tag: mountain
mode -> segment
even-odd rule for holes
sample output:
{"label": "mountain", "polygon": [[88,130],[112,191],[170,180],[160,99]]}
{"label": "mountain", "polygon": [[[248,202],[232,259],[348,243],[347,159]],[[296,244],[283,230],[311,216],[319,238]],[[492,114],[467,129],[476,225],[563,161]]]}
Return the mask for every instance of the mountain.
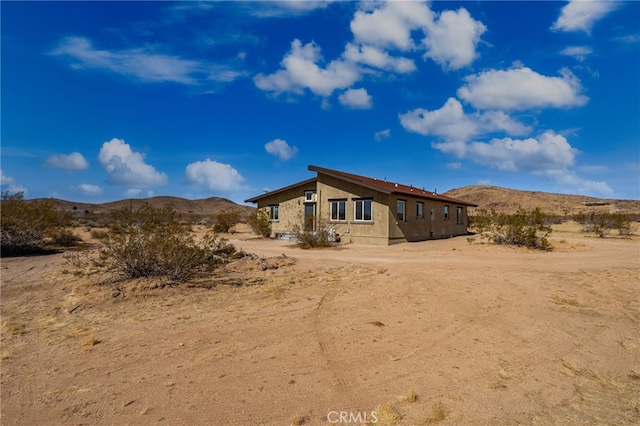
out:
{"label": "mountain", "polygon": [[[179,197],[165,196],[158,196],[154,197],[141,199],[126,199],[99,204],[82,203],[50,198],[45,200],[49,202],[56,208],[62,210],[68,210],[87,211],[93,214],[103,214],[113,210],[128,208],[135,210],[147,203],[156,208],[161,208],[168,205],[173,207],[177,212],[185,214],[194,214],[206,216],[215,216],[222,211],[229,210],[239,210],[245,215],[253,211],[252,207],[237,204],[232,201],[225,198],[217,197],[195,200],[184,199]],[[36,199],[28,201],[41,201],[46,199]]]}
{"label": "mountain", "polygon": [[[527,209],[532,209],[538,207],[547,214],[556,215],[574,214],[583,212],[598,211],[621,212],[636,215],[640,214],[640,201],[634,200],[603,199],[578,195],[571,195],[532,191],[519,190],[483,185],[471,185],[447,191],[444,195],[456,198],[476,204],[478,208],[493,209],[499,212],[513,213],[520,207]],[[470,213],[473,214],[473,208]]]}

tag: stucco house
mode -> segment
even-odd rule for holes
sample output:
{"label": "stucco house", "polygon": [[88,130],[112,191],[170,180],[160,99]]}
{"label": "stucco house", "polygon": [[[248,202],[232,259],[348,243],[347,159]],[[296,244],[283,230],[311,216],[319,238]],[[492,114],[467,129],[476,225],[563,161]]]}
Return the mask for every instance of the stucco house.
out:
{"label": "stucco house", "polygon": [[320,228],[329,229],[331,233],[344,242],[387,245],[397,243],[436,239],[468,234],[468,207],[477,207],[471,203],[438,194],[419,188],[379,179],[361,176],[311,165],[307,168],[317,176],[249,199],[244,202],[257,203],[257,208],[266,209],[272,222],[272,237],[284,237],[292,235],[296,229],[304,228],[314,231]]}

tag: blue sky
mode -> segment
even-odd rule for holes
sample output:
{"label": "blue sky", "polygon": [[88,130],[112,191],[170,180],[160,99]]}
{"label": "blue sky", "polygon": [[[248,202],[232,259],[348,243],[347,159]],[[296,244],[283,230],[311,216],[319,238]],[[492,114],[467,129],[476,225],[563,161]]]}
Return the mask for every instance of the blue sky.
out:
{"label": "blue sky", "polygon": [[1,182],[3,191],[24,191],[27,198],[52,197],[95,203],[125,198],[170,195],[193,199],[220,196],[237,201],[311,177],[308,164],[444,191],[471,184],[486,184],[519,189],[634,199],[640,199],[640,2],[505,2],[338,1],[334,2],[1,2]]}

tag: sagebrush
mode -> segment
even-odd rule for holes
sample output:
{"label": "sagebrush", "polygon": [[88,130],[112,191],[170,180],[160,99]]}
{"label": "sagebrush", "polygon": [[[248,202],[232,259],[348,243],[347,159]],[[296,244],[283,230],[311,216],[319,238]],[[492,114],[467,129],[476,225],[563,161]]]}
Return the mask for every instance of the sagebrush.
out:
{"label": "sagebrush", "polygon": [[515,214],[498,213],[492,210],[479,209],[474,216],[471,222],[473,229],[482,236],[487,236],[490,241],[495,244],[521,246],[535,249],[546,250],[553,249],[547,237],[553,232],[548,224],[547,215],[538,208],[530,210],[519,208]]}

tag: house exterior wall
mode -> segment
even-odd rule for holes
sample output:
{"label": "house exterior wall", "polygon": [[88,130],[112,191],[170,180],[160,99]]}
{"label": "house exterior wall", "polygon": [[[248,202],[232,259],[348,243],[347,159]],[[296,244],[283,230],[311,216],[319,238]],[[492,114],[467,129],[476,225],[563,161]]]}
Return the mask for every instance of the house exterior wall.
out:
{"label": "house exterior wall", "polygon": [[[389,242],[392,243],[421,241],[431,239],[436,239],[468,234],[467,226],[468,222],[467,207],[462,205],[400,195],[391,196],[389,228],[390,232]],[[397,203],[400,200],[405,202],[405,216],[404,221],[398,220],[397,209]],[[417,217],[417,203],[423,203],[423,217]],[[445,219],[444,206],[448,206],[449,214]],[[462,208],[460,220],[457,219],[458,208]],[[433,209],[433,217],[431,212]]]}
{"label": "house exterior wall", "polygon": [[279,219],[271,221],[272,229],[271,237],[278,237],[284,234],[290,234],[296,227],[301,228],[304,220],[304,191],[316,190],[316,186],[313,182],[293,187],[284,191],[262,198],[258,202],[257,208],[269,210],[270,206],[274,205],[278,205],[279,211]]}
{"label": "house exterior wall", "polygon": [[[444,238],[467,234],[468,216],[467,206],[458,204],[394,194],[388,194],[324,174],[318,174],[315,182],[302,183],[271,195],[267,195],[259,199],[257,208],[269,210],[271,205],[279,205],[279,219],[272,222],[272,238],[290,235],[304,226],[305,198],[305,191],[315,191],[316,218],[315,227],[329,228],[335,231],[343,242],[386,245],[390,244]],[[355,202],[362,199],[370,199],[372,204],[372,221],[355,221]],[[331,201],[344,200],[346,209],[345,220],[331,220]],[[405,202],[405,220],[399,220],[397,213],[397,203],[400,200]],[[417,203],[423,203],[423,217],[417,217]],[[448,205],[448,218],[445,218],[444,207]],[[460,220],[458,220],[457,208],[461,208]]]}

